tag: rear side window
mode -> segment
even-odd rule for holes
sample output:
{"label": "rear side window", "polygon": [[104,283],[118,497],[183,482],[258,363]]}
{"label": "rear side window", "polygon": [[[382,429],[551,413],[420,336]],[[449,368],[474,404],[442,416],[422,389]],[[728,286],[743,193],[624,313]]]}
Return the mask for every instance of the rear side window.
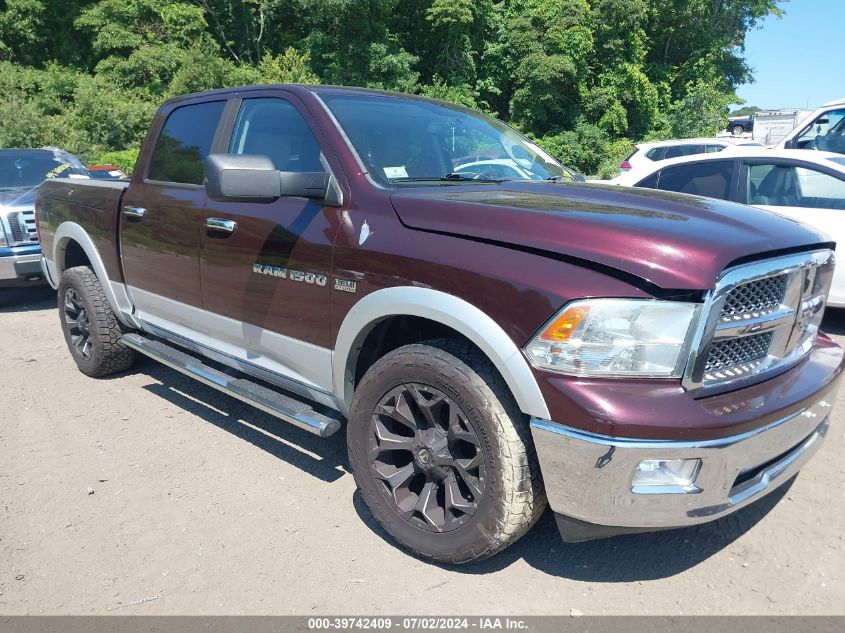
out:
{"label": "rear side window", "polygon": [[216,129],[225,105],[225,100],[184,106],[171,112],[156,143],[150,163],[148,178],[152,180],[200,185],[203,181],[203,162],[210,152]]}
{"label": "rear side window", "polygon": [[665,155],[666,147],[658,147],[650,150],[646,153],[646,157],[653,161],[659,161],[663,159]]}
{"label": "rear side window", "polygon": [[667,147],[663,158],[668,159],[703,153],[704,149],[702,145],[678,145],[676,146]]}
{"label": "rear side window", "polygon": [[657,188],[663,190],[685,193],[728,200],[733,165],[733,161],[708,161],[704,162],[667,167],[660,172]]}

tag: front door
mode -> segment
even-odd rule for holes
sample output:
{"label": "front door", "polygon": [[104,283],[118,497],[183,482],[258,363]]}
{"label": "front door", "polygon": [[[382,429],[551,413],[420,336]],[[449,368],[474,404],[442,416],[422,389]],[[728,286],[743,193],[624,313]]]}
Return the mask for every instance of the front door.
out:
{"label": "front door", "polygon": [[[252,365],[285,376],[305,386],[325,391],[331,391],[330,309],[332,241],[339,225],[340,210],[308,198],[282,197],[271,203],[206,201],[201,251],[202,304],[208,313],[207,331],[213,348]],[[291,101],[276,97],[243,98],[236,118],[228,147],[230,153],[269,156],[277,169],[289,172],[321,172],[329,170],[318,141],[302,114]],[[220,230],[220,222],[229,230]]]}
{"label": "front door", "polygon": [[126,285],[140,320],[173,333],[199,340],[202,329],[196,322],[196,312],[202,305],[199,259],[201,229],[205,199],[202,162],[209,153],[226,101],[213,101],[178,106],[167,115],[151,155],[147,157],[147,173],[137,173],[123,200],[120,221],[121,252]]}

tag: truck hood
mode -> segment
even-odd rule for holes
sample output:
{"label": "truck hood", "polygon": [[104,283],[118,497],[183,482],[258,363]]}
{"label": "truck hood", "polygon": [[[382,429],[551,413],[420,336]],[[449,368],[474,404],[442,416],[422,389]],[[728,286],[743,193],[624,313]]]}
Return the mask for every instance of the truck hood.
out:
{"label": "truck hood", "polygon": [[659,191],[593,184],[513,182],[497,184],[419,188],[397,191],[390,197],[401,222],[407,227],[551,253],[561,257],[592,263],[597,269],[631,275],[663,289],[705,290],[713,287],[720,273],[735,260],[776,250],[802,248],[829,242],[825,236],[795,221],[752,207],[713,199]]}
{"label": "truck hood", "polygon": [[35,192],[37,187],[33,188],[20,188],[5,190],[0,190],[0,209],[12,207],[18,208],[21,207],[27,207],[31,208],[34,206]]}

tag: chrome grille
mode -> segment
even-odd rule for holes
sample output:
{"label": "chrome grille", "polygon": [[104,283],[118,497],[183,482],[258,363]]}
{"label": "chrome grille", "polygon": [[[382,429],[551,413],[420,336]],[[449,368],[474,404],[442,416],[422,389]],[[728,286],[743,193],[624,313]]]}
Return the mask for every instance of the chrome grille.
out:
{"label": "chrome grille", "polygon": [[811,349],[815,341],[833,274],[834,260],[832,251],[821,250],[747,264],[726,270],[719,279],[705,306],[704,314],[684,377],[684,385],[691,389],[726,384],[759,375],[798,360]]}
{"label": "chrome grille", "polygon": [[20,211],[9,213],[6,218],[11,239],[11,246],[34,243],[38,241],[34,211]]}
{"label": "chrome grille", "polygon": [[705,381],[717,380],[723,378],[741,376],[752,372],[767,357],[773,336],[773,332],[766,332],[761,334],[715,341],[711,346],[708,354],[704,372]]}
{"label": "chrome grille", "polygon": [[741,320],[763,315],[770,314],[780,308],[783,301],[786,289],[788,276],[785,274],[764,278],[738,286],[728,294],[721,312],[721,321],[725,322]]}

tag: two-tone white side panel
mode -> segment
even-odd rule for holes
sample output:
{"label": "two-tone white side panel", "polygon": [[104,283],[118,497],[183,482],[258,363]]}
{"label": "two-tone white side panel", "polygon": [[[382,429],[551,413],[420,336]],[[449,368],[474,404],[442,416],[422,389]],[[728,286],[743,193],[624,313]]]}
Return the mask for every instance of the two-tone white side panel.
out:
{"label": "two-tone white side panel", "polygon": [[83,227],[73,222],[64,222],[57,228],[54,238],[52,254],[44,253],[45,265],[50,278],[57,286],[60,281],[61,274],[65,269],[65,256],[67,248],[71,241],[77,242],[85,253],[102,286],[107,299],[115,315],[127,326],[137,328],[139,324],[132,315],[133,307],[124,284],[109,279],[101,257],[93,241]]}
{"label": "two-tone white side panel", "polygon": [[131,295],[137,298],[139,305],[147,306],[145,310],[137,309],[135,316],[143,325],[143,329],[157,329],[165,331],[236,360],[240,360],[265,371],[296,382],[305,387],[331,393],[332,385],[332,355],[330,350],[253,325],[224,316],[134,287],[129,287]]}
{"label": "two-tone white side panel", "polygon": [[526,360],[512,340],[492,318],[473,305],[453,295],[428,288],[402,286],[376,291],[361,299],[348,313],[341,326],[334,351],[333,366],[333,380],[334,392],[343,413],[348,416],[354,390],[354,375],[358,357],[366,336],[380,322],[392,316],[409,315],[428,319],[452,328],[474,343],[494,363],[509,387],[522,411],[533,418],[549,419],[550,415],[543,396]]}

